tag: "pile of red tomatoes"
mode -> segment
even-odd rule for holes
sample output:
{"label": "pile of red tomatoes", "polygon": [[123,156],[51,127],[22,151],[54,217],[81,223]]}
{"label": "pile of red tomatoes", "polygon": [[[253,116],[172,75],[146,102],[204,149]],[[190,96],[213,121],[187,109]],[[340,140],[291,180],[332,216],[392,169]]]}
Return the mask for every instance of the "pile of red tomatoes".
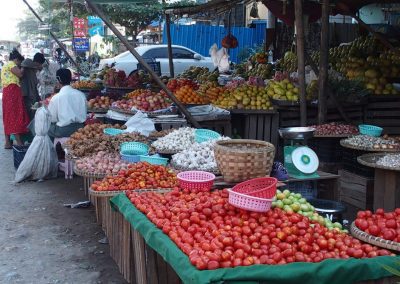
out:
{"label": "pile of red tomatoes", "polygon": [[330,258],[360,258],[390,255],[389,251],[365,244],[354,238],[335,229],[330,230],[318,223],[311,222],[308,218],[296,213],[286,212],[278,208],[271,210],[266,213],[258,213],[241,210],[231,206],[228,202],[228,192],[224,190],[212,192],[188,193],[175,190],[167,194],[145,193],[140,195],[132,191],[126,194],[135,207],[143,213],[177,245],[189,258],[192,263],[198,270],[245,266],[256,264],[283,264],[295,262],[318,262]]}
{"label": "pile of red tomatoes", "polygon": [[357,218],[355,221],[355,225],[361,230],[371,235],[385,239],[391,241],[400,242],[400,208],[398,208],[393,212],[389,212],[385,213],[383,209],[377,209],[374,215],[370,210],[364,211],[359,211],[357,214]]}

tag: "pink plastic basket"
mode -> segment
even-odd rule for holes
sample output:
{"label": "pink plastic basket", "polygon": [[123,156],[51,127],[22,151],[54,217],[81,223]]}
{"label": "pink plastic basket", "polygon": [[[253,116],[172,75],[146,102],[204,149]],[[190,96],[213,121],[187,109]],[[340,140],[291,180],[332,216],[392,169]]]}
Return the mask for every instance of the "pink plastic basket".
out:
{"label": "pink plastic basket", "polygon": [[206,191],[210,191],[213,185],[215,179],[215,175],[214,174],[202,171],[185,171],[178,174],[177,175],[178,180],[181,188],[189,190],[193,192]]}
{"label": "pink plastic basket", "polygon": [[228,189],[229,195],[228,201],[231,205],[236,207],[242,209],[255,212],[267,212],[271,207],[273,199],[268,199],[256,197],[240,193],[233,191],[233,189]]}
{"label": "pink plastic basket", "polygon": [[243,194],[249,195],[255,197],[267,199],[272,199],[276,195],[276,191],[277,179],[272,177],[263,177],[261,178],[257,178],[246,181],[238,184],[233,187],[232,191]]}

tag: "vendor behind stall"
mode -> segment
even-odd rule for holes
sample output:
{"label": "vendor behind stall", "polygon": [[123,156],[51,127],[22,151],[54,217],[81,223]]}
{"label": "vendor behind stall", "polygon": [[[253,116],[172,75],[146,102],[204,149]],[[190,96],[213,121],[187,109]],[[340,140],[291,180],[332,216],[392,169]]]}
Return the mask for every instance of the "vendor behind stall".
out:
{"label": "vendor behind stall", "polygon": [[[51,117],[51,121],[52,123],[48,134],[52,138],[57,138],[68,137],[80,128],[84,127],[84,122],[86,121],[87,109],[87,103],[85,95],[81,92],[73,88],[70,84],[72,79],[72,75],[70,69],[59,69],[56,73],[57,78],[61,86],[60,92],[51,99],[48,107]],[[33,133],[34,124],[32,122],[29,128]]]}

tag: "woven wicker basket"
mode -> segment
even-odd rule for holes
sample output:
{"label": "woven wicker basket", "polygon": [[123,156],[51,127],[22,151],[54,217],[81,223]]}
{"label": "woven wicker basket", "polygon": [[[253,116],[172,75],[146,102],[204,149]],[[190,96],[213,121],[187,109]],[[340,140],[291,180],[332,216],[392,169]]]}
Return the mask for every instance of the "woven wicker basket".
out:
{"label": "woven wicker basket", "polygon": [[226,182],[240,182],[254,178],[264,177],[270,174],[275,156],[275,147],[270,143],[258,140],[232,139],[233,140],[219,141],[215,143],[214,152],[217,164]]}
{"label": "woven wicker basket", "polygon": [[356,238],[364,242],[384,248],[391,250],[398,251],[399,253],[400,249],[400,243],[394,242],[395,241],[386,240],[382,238],[373,236],[361,230],[356,227],[354,222],[352,222],[350,230],[351,230],[351,234]]}

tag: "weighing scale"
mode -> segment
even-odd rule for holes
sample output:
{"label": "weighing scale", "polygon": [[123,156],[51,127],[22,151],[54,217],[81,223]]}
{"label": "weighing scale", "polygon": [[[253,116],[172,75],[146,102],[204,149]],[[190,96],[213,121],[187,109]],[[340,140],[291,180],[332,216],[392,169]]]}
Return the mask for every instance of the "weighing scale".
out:
{"label": "weighing scale", "polygon": [[315,129],[310,127],[291,127],[289,128],[283,128],[279,129],[279,134],[284,140],[284,165],[288,172],[289,176],[294,178],[301,179],[318,178],[317,170],[319,165],[319,161],[318,157],[314,151],[307,146],[307,140],[313,137]]}

